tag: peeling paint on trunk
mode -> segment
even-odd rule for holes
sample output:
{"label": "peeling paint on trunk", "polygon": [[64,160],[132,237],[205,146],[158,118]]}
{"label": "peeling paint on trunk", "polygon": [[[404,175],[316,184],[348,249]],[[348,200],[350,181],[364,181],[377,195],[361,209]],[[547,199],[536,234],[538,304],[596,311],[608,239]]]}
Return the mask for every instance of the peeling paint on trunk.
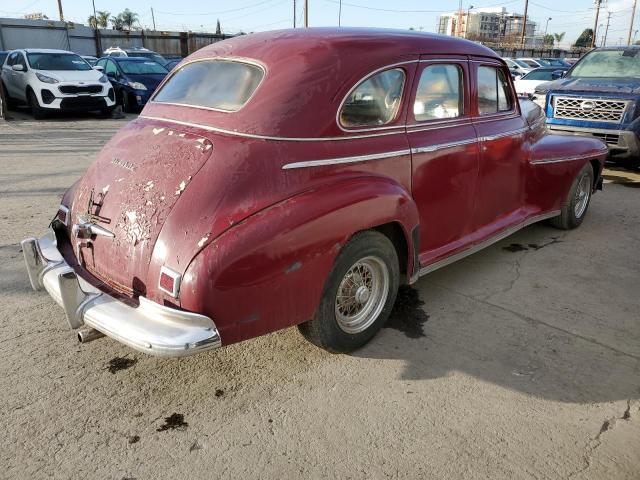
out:
{"label": "peeling paint on trunk", "polygon": [[213,149],[201,150],[195,149],[192,145],[211,145],[210,141],[189,133],[171,135],[163,128],[156,128],[140,122],[133,122],[121,130],[105,147],[96,161],[83,177],[77,190],[72,209],[72,222],[77,223],[79,214],[86,214],[90,194],[92,190],[101,193],[92,213],[99,209],[100,216],[106,220],[100,223],[115,233],[115,239],[95,238],[92,255],[82,255],[87,261],[86,268],[99,278],[121,286],[123,292],[145,293],[148,267],[157,238],[170,212],[195,175],[209,158]]}

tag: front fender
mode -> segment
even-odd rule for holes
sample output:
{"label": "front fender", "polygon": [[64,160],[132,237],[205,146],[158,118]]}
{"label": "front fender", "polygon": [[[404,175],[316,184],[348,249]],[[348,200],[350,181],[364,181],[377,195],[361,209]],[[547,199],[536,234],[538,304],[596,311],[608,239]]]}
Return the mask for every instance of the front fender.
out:
{"label": "front fender", "polygon": [[[395,221],[402,227],[409,253],[408,258],[412,260],[414,249],[410,234],[418,224],[418,212],[412,198],[405,188],[389,178],[364,176],[343,180],[291,197],[247,218],[227,231],[207,246],[192,260],[185,273],[180,293],[181,307],[187,310],[202,313],[213,319],[220,331],[223,343],[228,344],[257,336],[309,320],[317,309],[326,279],[340,250],[354,233]],[[407,275],[411,275],[413,262],[409,260]]]}

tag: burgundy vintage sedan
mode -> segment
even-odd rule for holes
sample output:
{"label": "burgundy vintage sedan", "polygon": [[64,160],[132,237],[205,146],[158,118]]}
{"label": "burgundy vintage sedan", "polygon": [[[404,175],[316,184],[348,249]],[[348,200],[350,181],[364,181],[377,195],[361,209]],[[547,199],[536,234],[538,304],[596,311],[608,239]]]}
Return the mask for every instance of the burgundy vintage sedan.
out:
{"label": "burgundy vintage sedan", "polygon": [[242,36],[207,46],[187,59],[165,79],[139,117],[124,127],[109,141],[85,175],[67,191],[47,235],[22,241],[32,287],[45,289],[65,309],[69,324],[85,342],[105,334],[146,353],[169,356],[188,355],[296,325],[310,342],[334,352],[347,352],[364,345],[381,328],[394,304],[398,286],[481,249],[530,224],[547,219],[560,229],[576,228],[583,220],[592,194],[600,186],[606,147],[599,139],[548,134],[541,110],[530,102],[518,103],[507,66],[492,50],[462,39],[402,31],[342,28],[288,30]]}

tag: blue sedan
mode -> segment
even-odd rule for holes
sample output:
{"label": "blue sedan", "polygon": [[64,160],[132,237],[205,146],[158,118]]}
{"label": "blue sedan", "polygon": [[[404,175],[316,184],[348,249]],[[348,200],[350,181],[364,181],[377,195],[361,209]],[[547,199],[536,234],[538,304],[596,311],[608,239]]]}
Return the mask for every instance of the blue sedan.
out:
{"label": "blue sedan", "polygon": [[154,61],[141,57],[116,57],[110,56],[99,59],[96,64],[97,67],[102,67],[114,88],[117,101],[126,113],[140,110],[146,103],[159,84],[169,72],[165,67]]}

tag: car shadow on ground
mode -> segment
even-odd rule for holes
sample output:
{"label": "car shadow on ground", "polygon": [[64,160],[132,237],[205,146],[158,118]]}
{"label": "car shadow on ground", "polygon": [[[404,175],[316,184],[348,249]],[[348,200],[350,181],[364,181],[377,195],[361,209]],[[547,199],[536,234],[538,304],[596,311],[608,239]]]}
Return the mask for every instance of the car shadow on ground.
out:
{"label": "car shadow on ground", "polygon": [[[640,398],[640,352],[630,347],[640,335],[640,322],[635,321],[625,309],[612,306],[612,314],[604,318],[590,308],[576,309],[572,298],[565,299],[557,292],[565,278],[554,281],[555,271],[536,271],[536,265],[551,266],[558,256],[545,255],[544,248],[571,248],[568,241],[549,238],[558,231],[542,225],[534,225],[478,254],[425,276],[414,285],[402,287],[389,322],[373,342],[354,354],[359,357],[405,361],[402,379],[425,380],[460,374],[467,375],[531,395],[563,402],[589,403]],[[576,296],[590,294],[577,291]]]}

